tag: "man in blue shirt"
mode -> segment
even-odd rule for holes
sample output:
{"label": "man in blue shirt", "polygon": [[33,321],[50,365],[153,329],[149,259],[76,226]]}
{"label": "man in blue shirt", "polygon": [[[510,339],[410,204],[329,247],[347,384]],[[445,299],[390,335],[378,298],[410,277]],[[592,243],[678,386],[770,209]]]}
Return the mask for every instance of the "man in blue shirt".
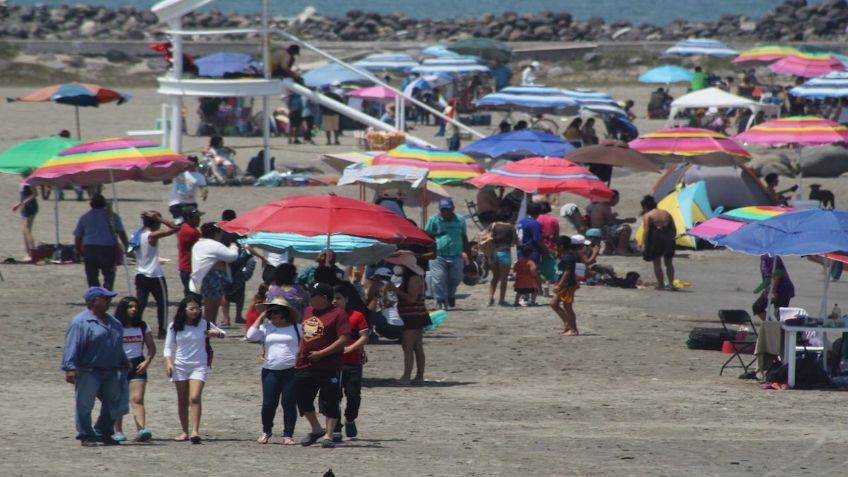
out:
{"label": "man in blue shirt", "polygon": [[[65,371],[65,381],[75,386],[75,421],[77,436],[83,446],[93,446],[99,441],[106,445],[120,444],[112,438],[115,418],[128,412],[127,403],[121,401],[121,369],[128,367],[129,362],[123,349],[123,328],[120,322],[108,313],[110,301],[117,293],[100,287],[91,287],[84,294],[87,310],[75,316],[67,330],[61,368]],[[91,418],[95,397],[101,401],[100,414],[93,428]]]}
{"label": "man in blue shirt", "polygon": [[106,200],[101,194],[95,194],[90,201],[91,210],[81,216],[73,233],[78,254],[83,258],[88,287],[100,287],[99,274],[103,274],[103,286],[111,291],[115,278],[116,262],[116,253],[120,253],[117,248],[118,238],[122,242],[123,250],[127,250],[128,240],[120,216],[106,209]]}
{"label": "man in blue shirt", "polygon": [[527,215],[517,223],[517,231],[520,241],[518,252],[519,258],[524,258],[521,251],[524,245],[533,245],[533,254],[529,257],[538,267],[541,263],[543,252],[547,252],[543,238],[540,225],[536,219],[541,214],[541,204],[530,202],[527,206]]}
{"label": "man in blue shirt", "polygon": [[468,242],[464,220],[454,213],[455,206],[451,198],[446,198],[439,201],[439,213],[431,216],[428,220],[424,231],[436,240],[436,258],[429,261],[429,291],[435,300],[438,308],[443,309],[455,306],[455,299],[456,291],[463,275],[463,254]]}

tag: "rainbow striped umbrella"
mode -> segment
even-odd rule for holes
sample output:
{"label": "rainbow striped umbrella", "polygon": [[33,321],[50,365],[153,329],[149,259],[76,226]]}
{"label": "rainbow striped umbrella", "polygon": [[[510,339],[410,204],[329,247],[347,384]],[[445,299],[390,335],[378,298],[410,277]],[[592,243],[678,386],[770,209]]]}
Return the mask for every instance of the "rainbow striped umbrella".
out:
{"label": "rainbow striped umbrella", "polygon": [[191,167],[192,163],[176,152],[151,141],[138,139],[110,138],[85,143],[66,149],[44,163],[30,175],[26,182],[32,185],[79,186],[99,185],[128,180],[151,182],[169,179]]}
{"label": "rainbow striped umbrella", "polygon": [[766,45],[764,46],[756,47],[742,52],[731,62],[735,64],[750,62],[754,62],[769,63],[790,56],[802,53],[798,49],[789,46],[775,45]]}
{"label": "rainbow striped umbrella", "polygon": [[833,71],[838,71],[845,70],[845,65],[836,58],[830,55],[821,55],[800,53],[795,55],[785,57],[769,65],[769,69],[777,73],[808,78],[818,77]]}
{"label": "rainbow striped umbrella", "polygon": [[716,216],[705,221],[688,230],[687,234],[712,242],[712,241],[735,231],[749,223],[763,220],[794,210],[793,208],[780,206],[751,206],[735,209],[730,211]]}
{"label": "rainbow striped umbrella", "polygon": [[372,162],[373,165],[402,165],[423,168],[429,170],[428,179],[438,184],[461,182],[480,176],[486,171],[470,157],[460,152],[434,149],[419,148],[405,144],[375,157]]}
{"label": "rainbow striped umbrella", "polygon": [[739,165],[751,159],[750,153],[723,134],[711,130],[696,128],[668,128],[642,135],[629,143],[630,148],[653,156],[665,162],[680,162],[684,160],[694,164],[708,166],[716,166]]}
{"label": "rainbow striped umbrella", "polygon": [[768,121],[753,127],[733,137],[735,141],[745,144],[762,144],[776,147],[789,146],[809,146],[848,142],[848,128],[833,121],[813,116],[795,116]]}

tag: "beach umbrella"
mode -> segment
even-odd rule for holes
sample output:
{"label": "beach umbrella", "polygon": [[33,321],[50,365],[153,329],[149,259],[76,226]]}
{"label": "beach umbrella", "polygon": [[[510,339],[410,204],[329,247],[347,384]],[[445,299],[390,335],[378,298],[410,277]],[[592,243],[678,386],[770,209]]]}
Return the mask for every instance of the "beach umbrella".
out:
{"label": "beach umbrella", "polygon": [[329,249],[335,253],[337,261],[344,265],[356,266],[369,265],[378,262],[395,251],[397,246],[374,239],[343,234],[307,236],[289,233],[272,233],[258,232],[240,240],[240,243],[276,253],[285,253],[297,258],[314,259],[323,251]]}
{"label": "beach umbrella", "polygon": [[568,116],[579,113],[580,103],[570,97],[563,95],[515,94],[506,93],[502,91],[488,94],[474,101],[476,108],[486,111],[521,111],[532,115],[547,114],[552,114]]}
{"label": "beach umbrella", "polygon": [[749,49],[742,52],[731,62],[735,64],[746,63],[769,63],[790,56],[800,53],[800,50],[790,46],[776,45],[766,45]]}
{"label": "beach umbrella", "polygon": [[679,82],[691,82],[693,75],[693,73],[687,69],[678,66],[670,65],[665,65],[656,67],[646,72],[639,77],[638,81],[645,83],[667,84]]}
{"label": "beach umbrella", "polygon": [[416,73],[423,75],[433,75],[446,74],[454,76],[461,76],[473,74],[490,74],[491,70],[488,66],[478,63],[462,61],[457,63],[443,64],[427,64],[428,59],[422,64],[411,69],[410,71]]}
{"label": "beach umbrella", "polygon": [[568,160],[548,157],[534,157],[520,160],[489,171],[478,177],[467,181],[476,187],[481,188],[487,186],[512,187],[531,194],[549,194],[563,192],[569,192],[593,200],[609,200],[613,195],[612,191],[594,175],[586,169]]}
{"label": "beach umbrella", "polygon": [[373,158],[385,151],[353,151],[355,152],[337,153],[326,153],[321,156],[321,160],[340,173],[344,172],[346,168],[354,164],[371,165]]}
{"label": "beach umbrella", "polygon": [[[706,183],[702,180],[694,183],[681,187],[665,197],[657,204],[657,208],[667,211],[673,219],[677,233],[675,241],[676,245],[682,247],[696,249],[697,245],[696,238],[686,234],[687,230],[693,227],[696,223],[705,221],[713,215],[713,211],[708,200]],[[644,222],[642,222],[637,229],[634,236],[639,247],[643,247],[644,229]]]}
{"label": "beach umbrella", "polygon": [[77,139],[81,139],[81,132],[79,114],[79,107],[97,107],[101,104],[113,102],[120,105],[130,100],[132,96],[94,84],[74,82],[54,85],[39,89],[27,95],[15,98],[7,98],[7,101],[36,102],[51,102],[75,106],[75,112]]}
{"label": "beach umbrella", "polygon": [[685,56],[692,55],[696,55],[722,57],[736,56],[738,52],[730,48],[721,41],[712,39],[699,39],[691,38],[680,41],[665,51],[664,54],[669,55],[681,55]]}
{"label": "beach umbrella", "polygon": [[148,140],[127,138],[111,138],[83,143],[64,150],[44,163],[29,176],[27,182],[33,185],[52,185],[61,187],[75,185],[81,186],[100,185],[126,180],[154,182],[170,179],[191,167],[192,163],[181,155],[170,149]]}
{"label": "beach umbrella", "polygon": [[573,89],[565,89],[561,90],[564,95],[577,101],[582,109],[598,113],[609,113],[624,116],[626,117],[626,113],[621,109],[616,100],[608,94],[603,92],[585,88],[577,88]]}
{"label": "beach umbrella", "polygon": [[439,73],[435,74],[431,74],[419,75],[419,77],[410,82],[406,87],[403,92],[411,97],[415,90],[424,91],[428,91],[433,89],[453,82],[453,77],[446,73]]}
{"label": "beach umbrella", "polygon": [[687,230],[687,234],[709,241],[713,241],[729,234],[750,223],[768,219],[796,209],[790,207],[776,206],[749,206],[736,209],[717,215],[702,222]]}
{"label": "beach umbrella", "polygon": [[354,63],[354,66],[371,71],[390,71],[407,72],[413,67],[418,66],[418,62],[409,55],[400,53],[377,53],[368,55],[362,59]]}
{"label": "beach umbrella", "polygon": [[370,101],[391,102],[396,98],[396,93],[390,89],[381,85],[374,86],[371,86],[360,88],[347,92],[345,96],[348,96]]}
{"label": "beach umbrella", "polygon": [[508,63],[512,57],[512,49],[502,42],[488,38],[477,37],[457,41],[447,45],[446,49],[465,55],[473,55],[488,61],[492,61],[502,63]]}
{"label": "beach umbrella", "polygon": [[375,204],[355,199],[328,194],[330,195],[301,195],[287,197],[273,201],[239,215],[236,219],[221,224],[222,229],[242,235],[247,235],[260,232],[297,234],[307,236],[349,235],[375,239],[388,243],[412,242],[430,245],[434,241],[428,235],[404,218],[390,210]]}
{"label": "beach umbrella", "polygon": [[367,85],[375,83],[365,76],[355,72],[335,63],[331,63],[319,66],[303,74],[304,85],[313,88],[317,88],[337,82],[343,84],[352,84]]}
{"label": "beach umbrella", "polygon": [[790,94],[797,96],[816,99],[831,98],[839,98],[848,96],[848,72],[844,71],[833,71],[822,76],[810,79],[803,84],[795,87],[790,90]]}
{"label": "beach umbrella", "polygon": [[447,57],[456,57],[460,56],[459,53],[450,50],[444,45],[438,44],[429,46],[423,49],[419,52],[419,56],[424,57],[444,58]]}
{"label": "beach umbrella", "polygon": [[598,144],[584,147],[567,151],[565,155],[566,159],[579,163],[602,164],[628,168],[643,171],[658,172],[663,168],[661,163],[653,160],[644,154],[636,150],[629,147],[627,143],[617,140],[605,140]]}
{"label": "beach umbrella", "polygon": [[62,151],[80,143],[78,140],[56,136],[48,136],[20,142],[7,149],[0,154],[0,173],[19,174],[30,172],[36,169],[49,159],[55,156]]}
{"label": "beach umbrella", "polygon": [[449,66],[472,65],[479,65],[483,64],[479,58],[474,56],[458,56],[454,57],[426,59],[421,62],[421,66]]}
{"label": "beach umbrella", "polygon": [[562,157],[568,151],[574,149],[573,145],[561,137],[541,131],[525,129],[526,130],[513,131],[497,134],[477,140],[462,149],[463,153],[476,157],[482,157],[496,159],[516,159],[533,156],[552,157]]}
{"label": "beach umbrella", "polygon": [[684,161],[699,165],[712,166],[738,165],[746,162],[751,159],[750,153],[723,134],[710,130],[698,128],[667,128],[642,135],[629,143],[630,148],[652,156],[664,162],[679,162]]}
{"label": "beach umbrella", "polygon": [[243,53],[233,52],[217,52],[202,57],[195,60],[195,63],[198,68],[198,75],[206,77],[222,77],[229,73],[244,73],[251,69],[257,72],[262,71],[262,64],[254,59],[249,55]]}
{"label": "beach umbrella", "polygon": [[735,141],[745,144],[755,144],[768,145],[773,147],[794,146],[809,146],[848,142],[848,127],[827,119],[811,116],[795,116],[768,121],[755,126],[733,137]]}
{"label": "beach umbrella", "polygon": [[799,54],[785,57],[767,66],[770,70],[780,74],[791,75],[809,78],[822,76],[832,71],[838,71],[845,70],[845,65],[835,57],[828,55],[817,55]]}
{"label": "beach umbrella", "polygon": [[444,184],[462,182],[480,175],[485,171],[473,158],[458,151],[450,151],[415,147],[406,144],[400,146],[375,157],[372,163],[374,165],[397,165],[418,167],[428,169],[428,179],[438,184]]}

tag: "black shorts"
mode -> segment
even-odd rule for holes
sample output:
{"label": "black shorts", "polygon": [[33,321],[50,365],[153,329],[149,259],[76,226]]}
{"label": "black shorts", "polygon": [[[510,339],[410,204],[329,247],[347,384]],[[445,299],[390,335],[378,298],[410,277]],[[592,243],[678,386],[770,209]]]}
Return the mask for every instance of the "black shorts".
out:
{"label": "black shorts", "polygon": [[340,415],[340,409],[339,404],[341,392],[341,370],[334,370],[307,368],[297,370],[295,376],[295,391],[298,410],[301,415],[307,412],[315,412],[314,402],[316,395],[318,395],[322,412],[326,417],[339,419]]}
{"label": "black shorts", "polygon": [[[754,314],[758,314],[766,312],[767,302],[767,296],[764,292],[757,299],[752,306],[752,310]],[[792,298],[790,297],[778,294],[773,301],[772,304],[776,312],[780,307],[788,307]]]}
{"label": "black shorts", "polygon": [[672,258],[675,252],[676,238],[673,229],[669,226],[661,229],[651,228],[648,232],[648,236],[644,248],[643,259],[646,261],[652,261],[658,258]]}
{"label": "black shorts", "polygon": [[302,112],[289,112],[289,127],[294,129],[298,128],[302,125],[303,121]]}

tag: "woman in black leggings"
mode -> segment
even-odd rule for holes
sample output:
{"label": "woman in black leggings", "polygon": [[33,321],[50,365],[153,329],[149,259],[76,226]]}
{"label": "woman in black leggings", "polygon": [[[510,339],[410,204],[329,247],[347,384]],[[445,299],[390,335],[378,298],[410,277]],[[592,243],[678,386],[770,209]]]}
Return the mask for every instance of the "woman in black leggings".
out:
{"label": "woman in black leggings", "polygon": [[[138,299],[140,309],[139,314],[146,308],[149,297],[152,293],[157,305],[158,338],[164,339],[168,318],[167,314],[168,298],[166,281],[159,262],[158,240],[178,232],[179,226],[168,220],[163,218],[158,211],[146,211],[141,214],[143,226],[140,238],[140,246],[136,255],[137,271],[135,278],[136,295]],[[163,223],[167,228],[161,228]]]}

